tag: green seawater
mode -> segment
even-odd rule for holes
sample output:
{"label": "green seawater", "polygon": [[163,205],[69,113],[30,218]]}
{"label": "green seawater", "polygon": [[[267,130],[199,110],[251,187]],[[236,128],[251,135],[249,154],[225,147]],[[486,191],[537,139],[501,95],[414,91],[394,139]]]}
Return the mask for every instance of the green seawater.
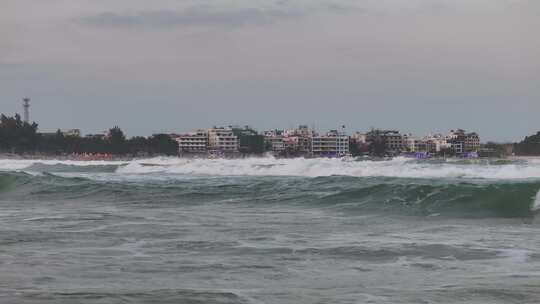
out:
{"label": "green seawater", "polygon": [[166,159],[149,166],[140,166],[136,163],[100,164],[48,163],[4,163],[4,167],[19,167],[0,171],[0,303],[536,303],[540,302],[540,223],[537,219],[538,196],[540,179],[535,177],[537,164],[519,163],[377,162],[289,161],[273,164],[266,160],[216,161]]}

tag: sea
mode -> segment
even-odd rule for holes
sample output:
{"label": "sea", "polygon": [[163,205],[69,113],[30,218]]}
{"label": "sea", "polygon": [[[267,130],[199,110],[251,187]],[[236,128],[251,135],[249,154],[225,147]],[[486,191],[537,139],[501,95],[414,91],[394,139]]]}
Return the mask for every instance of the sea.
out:
{"label": "sea", "polygon": [[0,160],[0,303],[269,303],[540,303],[540,219],[536,218],[540,205],[540,159],[419,160],[400,158],[388,160],[352,159],[277,159],[271,158],[211,159],[152,158],[124,161]]}

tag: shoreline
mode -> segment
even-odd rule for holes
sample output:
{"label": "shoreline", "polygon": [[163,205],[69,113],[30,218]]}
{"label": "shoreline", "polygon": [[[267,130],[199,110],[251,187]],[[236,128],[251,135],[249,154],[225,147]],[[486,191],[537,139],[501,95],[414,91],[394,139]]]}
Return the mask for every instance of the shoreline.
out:
{"label": "shoreline", "polygon": [[[227,157],[218,158],[214,157],[190,157],[174,156],[156,155],[148,156],[108,155],[72,155],[57,155],[35,154],[22,154],[0,153],[0,160],[45,160],[49,161],[53,160],[64,161],[129,161],[149,159],[161,157],[184,159],[211,160],[219,159],[242,160],[240,159],[267,158],[273,158],[277,160],[284,159],[330,159],[327,157],[277,157],[270,155],[253,155],[242,157],[227,158]],[[522,160],[540,160],[540,155],[536,156],[517,156],[495,157],[464,158],[459,156],[443,157],[434,157],[422,159],[418,159],[413,157],[403,156],[397,155],[399,156],[385,157],[368,156],[344,157],[337,157],[334,159],[352,159],[380,161],[385,160],[391,160],[400,157],[421,160],[454,160],[458,159],[469,160],[494,159],[515,161]]]}

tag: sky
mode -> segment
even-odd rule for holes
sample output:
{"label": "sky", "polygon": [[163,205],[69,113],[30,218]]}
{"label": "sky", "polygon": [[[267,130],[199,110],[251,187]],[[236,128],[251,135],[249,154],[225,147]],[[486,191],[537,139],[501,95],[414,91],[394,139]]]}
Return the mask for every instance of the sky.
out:
{"label": "sky", "polygon": [[540,0],[530,0],[193,0],[0,0],[0,113],[11,114],[22,111],[21,98],[31,97],[31,119],[38,122],[42,131],[79,128],[85,133],[93,133],[118,125],[130,136],[167,132],[181,132],[218,125],[250,125],[259,130],[292,127],[304,123],[323,131],[345,125],[349,132],[367,130],[371,127],[393,129],[420,135],[460,128],[479,132],[483,141],[515,141],[540,130]]}

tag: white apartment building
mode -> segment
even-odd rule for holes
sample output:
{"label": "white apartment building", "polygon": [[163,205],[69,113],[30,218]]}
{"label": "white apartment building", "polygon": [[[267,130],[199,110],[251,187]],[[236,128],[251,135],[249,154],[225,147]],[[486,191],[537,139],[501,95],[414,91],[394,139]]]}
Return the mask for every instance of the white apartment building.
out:
{"label": "white apartment building", "polygon": [[300,137],[294,136],[290,136],[288,137],[284,137],[283,139],[284,149],[288,151],[297,151],[299,148],[300,141]]}
{"label": "white apartment building", "polygon": [[208,141],[209,141],[208,132],[204,130],[197,130],[197,131],[190,133],[178,135],[174,136],[174,139],[178,142],[179,146],[179,154],[186,153],[203,153],[207,151]]}
{"label": "white apartment building", "polygon": [[463,142],[457,141],[451,143],[451,147],[456,154],[461,154],[465,152],[464,147],[464,146]]}
{"label": "white apartment building", "polygon": [[402,138],[403,148],[409,152],[417,152],[418,150],[419,139],[412,136],[412,134],[404,134]]}
{"label": "white apartment building", "polygon": [[70,129],[68,130],[62,131],[62,132],[64,136],[73,137],[79,137],[81,136],[81,132],[80,129]]}
{"label": "white apartment building", "polygon": [[440,134],[436,134],[432,135],[430,134],[424,139],[431,142],[432,142],[434,147],[434,151],[431,152],[440,152],[443,150],[451,148],[451,144],[448,141],[446,137]]}
{"label": "white apartment building", "polygon": [[349,137],[346,135],[335,130],[332,130],[325,135],[313,136],[311,139],[311,152],[313,156],[319,156],[338,157],[345,156],[349,154]]}
{"label": "white apartment building", "polygon": [[220,128],[215,127],[208,130],[208,147],[210,150],[219,151],[225,153],[233,153],[238,152],[239,148],[239,141],[237,136],[233,133],[232,129],[220,127]]}
{"label": "white apartment building", "polygon": [[282,135],[278,135],[270,137],[265,137],[265,141],[269,144],[271,151],[276,152],[280,152],[285,150],[285,144],[284,139]]}
{"label": "white apartment building", "polygon": [[284,136],[287,137],[294,137],[292,136],[301,137],[310,137],[313,135],[313,131],[306,125],[300,125],[298,128],[294,129],[289,129],[284,131]]}
{"label": "white apartment building", "polygon": [[410,152],[424,152],[437,153],[446,148],[450,148],[450,144],[448,144],[445,137],[441,135],[429,135],[420,139],[412,136],[411,134],[403,135],[403,143],[404,149]]}
{"label": "white apartment building", "polygon": [[479,150],[480,146],[480,139],[478,134],[474,132],[467,133],[462,128],[457,130],[451,130],[450,134],[447,136],[447,140],[451,145],[455,152],[459,154],[467,152],[475,152]]}
{"label": "white apartment building", "polygon": [[285,150],[284,135],[284,131],[280,130],[268,130],[270,131],[265,131],[263,134],[265,138],[265,142],[266,144],[272,152],[277,153],[281,152]]}

